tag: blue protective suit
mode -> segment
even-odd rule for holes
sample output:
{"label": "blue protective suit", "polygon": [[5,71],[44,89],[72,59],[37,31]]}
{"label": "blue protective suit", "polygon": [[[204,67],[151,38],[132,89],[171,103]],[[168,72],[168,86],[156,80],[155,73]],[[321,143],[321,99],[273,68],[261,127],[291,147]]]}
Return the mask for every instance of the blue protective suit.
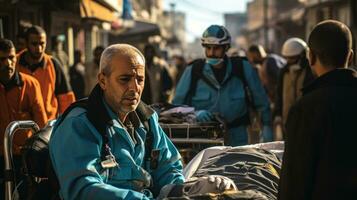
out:
{"label": "blue protective suit", "polygon": [[[101,135],[89,120],[85,109],[81,108],[74,108],[59,125],[55,125],[49,146],[52,163],[61,187],[60,195],[66,200],[97,199],[115,200],[120,199],[152,199],[150,192],[155,196],[159,193],[160,189],[167,184],[175,183],[179,184],[184,182],[184,178],[182,174],[182,164],[180,160],[180,155],[175,147],[158,124],[158,118],[157,114],[153,112],[150,117],[149,121],[153,134],[153,149],[159,150],[158,168],[151,171],[144,160],[146,131],[141,121],[135,129],[136,145],[125,129],[117,119],[106,103],[102,99],[105,109],[112,120],[107,126],[107,133],[109,136],[109,143],[111,150],[119,166],[106,170],[100,166],[101,148],[103,143]],[[151,179],[146,172],[150,173],[153,185],[149,190],[142,190],[139,183]]]}
{"label": "blue protective suit", "polygon": [[[213,113],[219,113],[228,123],[239,117],[243,116],[248,110],[246,103],[244,90],[242,81],[237,77],[232,75],[232,63],[230,59],[226,59],[226,74],[221,84],[217,81],[210,65],[206,63],[203,69],[203,75],[214,85],[216,89],[213,88],[201,79],[198,80],[195,95],[191,98],[192,106],[197,110],[207,110]],[[261,112],[263,125],[270,126],[271,124],[271,115],[269,101],[265,91],[256,72],[247,61],[243,61],[243,64],[245,76],[254,101],[254,105],[257,110]],[[185,99],[190,87],[191,79],[192,65],[186,68],[177,86],[175,96],[173,100],[173,104],[186,104]],[[228,131],[230,143],[229,145],[234,146],[244,145],[247,144],[247,134],[246,125],[230,128]]]}

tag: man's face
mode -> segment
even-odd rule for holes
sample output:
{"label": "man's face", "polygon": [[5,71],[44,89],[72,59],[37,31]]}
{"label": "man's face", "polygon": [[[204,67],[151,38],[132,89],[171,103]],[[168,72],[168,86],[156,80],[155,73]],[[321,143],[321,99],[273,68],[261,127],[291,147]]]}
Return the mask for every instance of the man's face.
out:
{"label": "man's face", "polygon": [[113,57],[110,66],[112,72],[108,75],[101,73],[99,75],[99,81],[100,85],[104,92],[104,97],[106,101],[113,110],[118,114],[126,114],[130,112],[135,110],[139,103],[144,86],[145,74],[145,65],[144,61],[141,56],[137,54],[130,58],[118,55]]}
{"label": "man's face", "polygon": [[223,58],[225,54],[226,50],[226,47],[222,45],[204,45],[205,53],[206,57],[209,58]]}
{"label": "man's face", "polygon": [[284,56],[284,57],[286,60],[288,65],[290,65],[297,64],[299,60],[299,56],[292,56],[288,57]]}
{"label": "man's face", "polygon": [[41,61],[44,55],[46,46],[46,35],[44,34],[30,34],[28,37],[27,45],[28,51],[29,52],[32,59],[34,60]]}
{"label": "man's face", "polygon": [[11,79],[15,72],[16,62],[16,55],[15,48],[12,48],[8,51],[0,51],[0,81],[4,83],[6,83]]}

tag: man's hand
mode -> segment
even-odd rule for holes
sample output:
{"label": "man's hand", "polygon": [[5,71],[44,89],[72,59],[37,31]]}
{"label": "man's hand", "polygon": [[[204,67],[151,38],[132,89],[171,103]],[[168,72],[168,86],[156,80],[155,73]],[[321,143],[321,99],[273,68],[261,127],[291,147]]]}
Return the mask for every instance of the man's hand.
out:
{"label": "man's hand", "polygon": [[197,121],[200,122],[208,122],[212,121],[213,117],[212,113],[206,110],[200,110],[195,113]]}

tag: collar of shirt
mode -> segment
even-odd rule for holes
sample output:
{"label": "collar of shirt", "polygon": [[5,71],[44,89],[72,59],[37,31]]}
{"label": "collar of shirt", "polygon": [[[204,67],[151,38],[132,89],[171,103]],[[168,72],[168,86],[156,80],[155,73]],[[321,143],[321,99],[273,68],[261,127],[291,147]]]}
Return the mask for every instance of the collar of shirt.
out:
{"label": "collar of shirt", "polygon": [[20,76],[18,71],[16,70],[13,76],[9,82],[5,84],[1,83],[6,91],[8,91],[13,88],[15,87],[19,87],[23,86],[23,82]]}
{"label": "collar of shirt", "polygon": [[119,123],[122,128],[126,128],[123,126],[126,125],[127,121],[130,121],[130,124],[136,129],[142,126],[140,119],[136,112],[136,111],[131,112],[129,113],[125,122],[121,122],[118,118],[118,117],[115,112],[111,109],[103,97],[102,99],[105,107],[111,119]]}
{"label": "collar of shirt", "polygon": [[33,72],[34,71],[38,68],[43,67],[43,68],[45,67],[45,63],[44,58],[38,63],[30,65],[26,60],[25,57],[26,54],[30,52],[25,52],[22,54],[21,55],[19,60],[19,64],[27,68]]}

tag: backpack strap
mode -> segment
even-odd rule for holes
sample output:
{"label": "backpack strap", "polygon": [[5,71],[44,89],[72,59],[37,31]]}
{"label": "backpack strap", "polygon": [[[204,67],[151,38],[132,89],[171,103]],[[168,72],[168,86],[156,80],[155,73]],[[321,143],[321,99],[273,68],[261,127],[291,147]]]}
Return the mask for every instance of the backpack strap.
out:
{"label": "backpack strap", "polygon": [[232,67],[232,76],[236,77],[242,81],[245,95],[245,101],[248,108],[246,113],[242,116],[235,119],[226,125],[230,128],[237,127],[243,125],[247,125],[251,123],[249,115],[249,109],[251,109],[255,110],[254,102],[252,94],[250,89],[245,75],[243,61],[246,60],[244,57],[231,57]]}
{"label": "backpack strap", "polygon": [[[205,59],[198,59],[193,61],[191,65],[192,65],[191,80],[189,89],[185,98],[185,103],[192,106],[192,98],[196,92],[198,80],[201,79],[211,87],[216,89],[214,85],[203,75],[203,70],[205,63]],[[230,78],[236,77],[242,81],[245,95],[245,100],[248,107],[255,110],[253,97],[247,81],[245,76],[243,62],[244,60],[248,60],[244,57],[230,57],[232,65],[232,74]],[[237,127],[242,125],[246,125],[250,124],[249,111],[247,111],[244,115],[235,119],[227,124],[229,128]]]}
{"label": "backpack strap", "polygon": [[246,78],[245,75],[243,63],[244,58],[242,57],[231,57],[232,67],[232,75],[238,78],[242,81],[245,94],[245,98],[247,105],[254,108],[254,102],[252,94],[250,89]]}
{"label": "backpack strap", "polygon": [[198,80],[201,79],[211,87],[211,88],[216,89],[216,88],[203,74],[203,69],[205,65],[205,59],[196,59],[190,64],[188,65],[192,65],[191,78],[190,86],[185,98],[185,103],[189,105],[192,105],[192,97],[195,95],[197,86]]}
{"label": "backpack strap", "polygon": [[136,110],[138,116],[144,127],[147,132],[145,140],[145,152],[144,159],[145,163],[149,163],[150,165],[150,169],[153,170],[157,169],[159,156],[156,151],[153,150],[153,142],[154,138],[150,121],[151,120],[151,116],[154,112],[154,110],[149,106],[142,102],[140,102]]}

